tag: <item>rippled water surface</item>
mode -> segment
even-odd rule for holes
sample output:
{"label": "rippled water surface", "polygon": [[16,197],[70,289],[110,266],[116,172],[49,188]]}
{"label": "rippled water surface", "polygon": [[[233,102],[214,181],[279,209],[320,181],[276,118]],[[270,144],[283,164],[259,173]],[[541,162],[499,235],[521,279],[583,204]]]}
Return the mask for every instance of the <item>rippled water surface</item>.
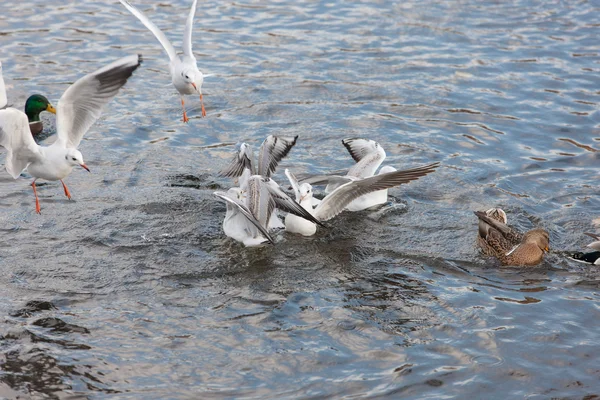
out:
{"label": "rippled water surface", "polygon": [[[564,254],[587,245],[585,231],[600,232],[598,174],[600,142],[600,57],[598,3],[590,1],[522,1],[199,2],[193,44],[200,69],[207,74],[203,88],[208,117],[202,120],[197,97],[187,97],[190,124],[181,123],[179,98],[169,80],[166,57],[151,34],[116,1],[36,2],[3,1],[0,16],[0,56],[11,103],[20,108],[28,94],[41,91],[55,103],[71,81],[129,53],[144,53],[144,63],[79,146],[92,173],[77,169],[67,180],[75,201],[66,200],[57,182],[40,185],[42,215],[36,215],[28,177],[13,180],[3,170],[0,180],[0,398],[20,399],[309,398],[593,398],[600,395],[600,274],[597,267],[571,262]],[[350,167],[353,162],[339,140],[357,136],[375,139],[387,150],[386,164],[402,168],[439,160],[443,165],[433,174],[391,192],[391,204],[379,210],[341,215],[311,239],[278,233],[275,246],[249,250],[225,237],[220,226],[226,209],[211,193],[229,187],[232,181],[216,176],[241,140],[257,146],[268,134],[299,135],[298,143],[282,165],[300,173],[321,173]],[[473,210],[502,206],[515,226],[523,230],[538,226],[550,231],[552,251],[538,268],[503,268],[480,255],[475,245],[476,221]],[[179,47],[190,1],[135,1]],[[54,131],[54,118],[44,116],[48,129]],[[283,183],[282,167],[275,178]]]}

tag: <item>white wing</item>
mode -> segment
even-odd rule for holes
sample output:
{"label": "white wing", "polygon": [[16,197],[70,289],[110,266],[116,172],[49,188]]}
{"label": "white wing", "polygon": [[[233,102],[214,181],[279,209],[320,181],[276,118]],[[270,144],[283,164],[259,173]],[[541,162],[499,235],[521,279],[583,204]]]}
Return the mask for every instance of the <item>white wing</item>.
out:
{"label": "white wing", "polygon": [[42,154],[40,148],[35,142],[31,134],[27,116],[22,112],[13,108],[8,108],[4,110],[0,110],[0,145],[7,149],[6,168],[9,174],[15,179],[19,176],[22,171],[32,162],[42,158]]}
{"label": "white wing", "polygon": [[7,97],[4,80],[3,81],[2,68],[2,64],[0,61],[0,109],[6,107],[7,103]]}
{"label": "white wing", "polygon": [[320,221],[326,221],[334,217],[343,211],[345,207],[357,198],[368,193],[380,190],[387,189],[415,180],[432,172],[439,166],[439,162],[407,170],[402,170],[378,175],[344,184],[325,197],[318,206],[314,209],[314,216]]}
{"label": "white wing", "polygon": [[141,62],[141,55],[132,55],[116,61],[98,70],[79,79],[67,89],[58,102],[56,123],[58,139],[56,144],[76,148],[79,144],[83,136],[95,121],[100,117],[103,107],[114,97],[132,74],[134,70],[138,68]]}
{"label": "white wing", "polygon": [[192,38],[193,22],[196,9],[197,0],[194,0],[189,14],[186,23],[183,41],[183,51],[185,55],[195,60],[192,50]]}
{"label": "white wing", "polygon": [[153,23],[148,19],[148,17],[135,7],[125,0],[118,0],[135,16],[151,31],[161,44],[171,60],[178,58],[175,50],[173,46],[160,29]]}
{"label": "white wing", "polygon": [[285,174],[287,177],[293,190],[294,190],[296,202],[300,202],[300,196],[301,198],[298,180],[296,178],[289,170],[290,169],[285,169]]}

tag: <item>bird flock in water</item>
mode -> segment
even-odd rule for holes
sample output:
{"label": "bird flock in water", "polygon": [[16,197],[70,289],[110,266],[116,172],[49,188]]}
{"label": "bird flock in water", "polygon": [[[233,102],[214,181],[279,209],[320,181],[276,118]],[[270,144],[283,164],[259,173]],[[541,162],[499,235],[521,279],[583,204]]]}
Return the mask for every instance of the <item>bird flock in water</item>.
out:
{"label": "bird flock in water", "polygon": [[[251,146],[243,142],[230,163],[221,172],[222,176],[233,178],[236,185],[225,192],[219,190],[213,194],[226,204],[226,213],[223,223],[224,234],[248,246],[259,246],[275,243],[271,233],[279,228],[296,235],[313,236],[317,228],[344,211],[362,211],[387,203],[388,189],[419,179],[439,168],[438,162],[400,171],[388,165],[378,170],[387,155],[380,144],[370,139],[350,138],[341,141],[355,162],[345,175],[314,176],[299,180],[286,168],[285,173],[294,192],[294,198],[290,197],[271,177],[280,161],[285,157],[296,143],[298,136],[290,137],[270,135],[262,142],[255,160]],[[63,181],[77,165],[90,172],[77,148],[83,136],[100,116],[104,106],[112,100],[142,62],[141,54],[122,58],[79,79],[64,92],[55,109],[45,96],[34,94],[27,99],[23,112],[9,106],[0,63],[0,145],[6,149],[5,167],[8,173],[16,180],[25,169],[34,178],[31,184],[34,193],[36,212],[42,213],[35,183],[39,179],[61,182],[66,197],[71,200],[71,193]],[[483,254],[497,258],[502,265],[530,266],[539,264],[549,249],[549,233],[541,228],[533,229],[523,234],[509,226],[506,213],[499,207],[474,212],[479,221],[477,242]],[[183,41],[183,55],[179,56],[171,43],[160,29],[145,15],[126,0],[118,0],[152,32],[168,56],[171,80],[180,95],[184,124],[189,121],[186,111],[184,95],[199,95],[202,117],[206,116],[201,88],[205,76],[198,68],[192,49],[192,32],[197,0],[194,0],[186,22]],[[57,139],[51,146],[39,146],[34,138],[44,130],[39,114],[45,111],[56,114]],[[569,257],[577,261],[600,265],[600,235],[585,233],[595,239],[589,246],[595,251],[574,253]],[[313,186],[325,186],[325,195],[321,200],[313,196]],[[283,221],[279,218],[277,210],[287,213]]]}

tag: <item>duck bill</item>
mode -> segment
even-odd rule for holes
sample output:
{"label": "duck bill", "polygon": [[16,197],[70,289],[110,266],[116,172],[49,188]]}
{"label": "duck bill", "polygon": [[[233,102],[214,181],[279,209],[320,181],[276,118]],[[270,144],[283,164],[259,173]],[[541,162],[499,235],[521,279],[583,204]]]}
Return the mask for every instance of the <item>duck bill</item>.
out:
{"label": "duck bill", "polygon": [[84,164],[80,164],[80,166],[89,172],[91,172],[89,168]]}
{"label": "duck bill", "polygon": [[48,104],[46,110],[47,111],[51,113],[56,114],[56,109],[50,104]]}

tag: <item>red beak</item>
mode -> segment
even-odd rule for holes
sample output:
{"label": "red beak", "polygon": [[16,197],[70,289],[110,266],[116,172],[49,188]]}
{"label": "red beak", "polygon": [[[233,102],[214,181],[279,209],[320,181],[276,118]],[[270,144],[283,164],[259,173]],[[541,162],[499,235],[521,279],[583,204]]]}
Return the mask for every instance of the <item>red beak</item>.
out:
{"label": "red beak", "polygon": [[89,168],[84,164],[80,164],[80,166],[89,172],[91,172]]}
{"label": "red beak", "polygon": [[197,92],[197,89],[198,91],[196,84],[192,82],[191,84]]}

